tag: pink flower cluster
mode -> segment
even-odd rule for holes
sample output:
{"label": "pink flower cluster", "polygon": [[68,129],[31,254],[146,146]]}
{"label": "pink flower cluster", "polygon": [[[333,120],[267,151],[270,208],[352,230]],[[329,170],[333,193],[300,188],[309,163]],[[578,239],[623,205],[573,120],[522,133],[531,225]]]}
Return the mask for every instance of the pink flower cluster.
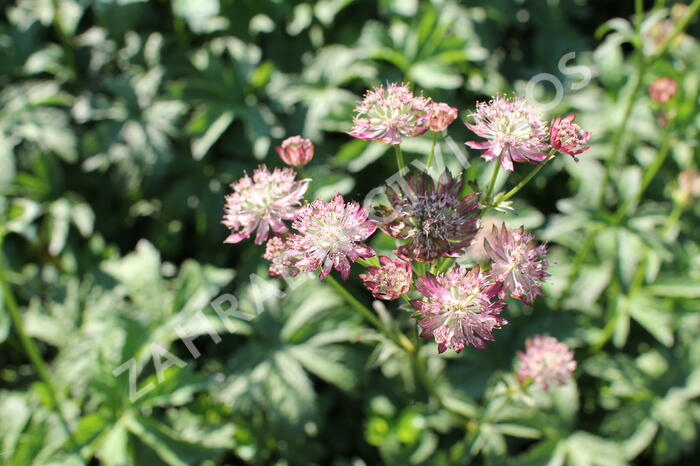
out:
{"label": "pink flower cluster", "polygon": [[429,273],[416,279],[416,288],[424,297],[410,302],[418,312],[419,324],[423,330],[421,336],[434,338],[438,345],[438,351],[442,354],[449,346],[458,354],[467,345],[482,349],[487,341],[493,340],[493,330],[509,323],[499,315],[506,303],[495,299],[500,293],[501,285],[492,281],[489,273],[483,273],[478,265],[469,270],[456,265],[450,272],[435,276]]}
{"label": "pink flower cluster", "polygon": [[484,241],[484,248],[491,262],[491,274],[494,280],[502,284],[500,295],[502,299],[507,295],[520,300],[527,305],[532,305],[537,296],[542,295],[541,286],[544,280],[549,276],[547,272],[548,264],[546,257],[547,251],[545,245],[532,245],[533,235],[524,232],[522,227],[515,231],[509,231],[503,222],[500,228],[493,226],[491,233]]}
{"label": "pink flower cluster", "polygon": [[[498,330],[509,323],[502,315],[511,297],[530,307],[543,294],[542,287],[548,276],[547,246],[536,243],[533,236],[522,228],[510,230],[502,223],[483,228],[483,209],[493,208],[473,184],[445,170],[438,178],[424,172],[402,175],[400,181],[385,190],[386,202],[364,207],[337,194],[329,201],[317,199],[310,202],[302,200],[310,180],[297,178],[292,168],[269,169],[264,165],[232,184],[233,192],[227,196],[223,223],[232,231],[225,242],[236,243],[254,234],[257,245],[267,241],[263,257],[269,261],[269,274],[286,278],[304,272],[317,272],[322,280],[335,269],[343,280],[349,279],[354,262],[367,268],[358,276],[374,298],[387,301],[403,299],[412,309],[423,338],[434,338],[440,354],[450,348],[459,354],[465,347],[484,348]],[[513,172],[516,162],[542,163],[558,152],[575,157],[584,152],[591,135],[574,122],[575,115],[554,118],[549,127],[541,115],[523,98],[498,96],[487,102],[479,102],[465,125],[484,140],[466,142],[470,147],[483,150],[482,158],[498,163],[508,172]],[[433,102],[430,98],[414,95],[408,84],[393,84],[368,91],[357,107],[351,136],[396,145],[406,137],[417,137],[429,131],[440,134],[458,117],[458,110],[444,103]],[[527,342],[525,353],[521,353],[518,374],[522,380],[532,380],[546,387],[564,381],[576,367],[571,351],[551,337],[539,336]],[[276,150],[282,162],[300,169],[314,157],[314,144],[298,135],[284,140]],[[397,243],[392,256],[380,256],[366,243],[377,229]],[[481,257],[469,259],[464,255],[478,234]]]}
{"label": "pink flower cluster", "polygon": [[422,135],[429,129],[436,132],[444,131],[457,117],[457,110],[444,103],[435,103],[429,98],[414,95],[407,84],[401,84],[391,83],[386,88],[380,87],[368,91],[355,109],[356,114],[353,128],[348,134],[359,139],[379,141],[393,145],[400,144],[403,137],[416,137]]}
{"label": "pink flower cluster", "polygon": [[562,385],[570,378],[577,365],[572,352],[567,345],[548,335],[537,335],[527,340],[525,346],[525,352],[518,352],[519,363],[517,369],[518,378],[522,384],[530,380],[548,391],[552,385]]}
{"label": "pink flower cluster", "polygon": [[226,196],[225,211],[223,223],[233,232],[226,238],[225,243],[238,243],[256,231],[255,244],[261,244],[267,240],[271,232],[275,234],[283,234],[287,232],[288,228],[284,221],[295,220],[297,213],[297,209],[308,185],[308,180],[296,181],[296,175],[292,169],[282,169],[276,168],[271,172],[266,166],[262,165],[254,171],[252,179],[247,175],[231,185],[234,192]]}
{"label": "pink flower cluster", "polygon": [[569,115],[565,118],[557,117],[552,121],[547,142],[547,125],[542,116],[523,98],[513,98],[497,96],[488,102],[478,102],[475,111],[468,115],[472,122],[467,122],[466,126],[486,141],[471,141],[465,142],[469,147],[486,151],[481,155],[486,161],[498,160],[504,170],[508,172],[514,172],[514,162],[525,162],[540,164],[556,152],[566,153],[578,161],[575,156],[587,150],[586,145],[591,135],[573,122],[575,115]]}

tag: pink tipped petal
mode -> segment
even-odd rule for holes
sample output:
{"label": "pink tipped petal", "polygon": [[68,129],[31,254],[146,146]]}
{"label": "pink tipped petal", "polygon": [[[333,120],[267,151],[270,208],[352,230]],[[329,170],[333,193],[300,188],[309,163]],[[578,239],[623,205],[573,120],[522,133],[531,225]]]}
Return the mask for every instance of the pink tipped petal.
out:
{"label": "pink tipped petal", "polygon": [[487,273],[483,273],[478,266],[468,270],[457,265],[450,272],[436,276],[428,275],[416,279],[415,288],[424,295],[424,299],[411,301],[412,306],[420,316],[419,324],[422,328],[421,337],[427,338],[433,337],[438,345],[438,351],[443,352],[449,347],[459,353],[467,345],[482,349],[487,341],[493,340],[493,331],[508,323],[498,315],[504,308],[504,302],[493,300],[497,289]]}
{"label": "pink tipped petal", "polygon": [[299,209],[297,218],[292,226],[298,232],[290,238],[290,254],[298,257],[297,267],[303,271],[313,271],[321,267],[320,278],[325,278],[333,268],[339,271],[342,279],[348,279],[352,263],[361,257],[370,257],[376,254],[374,250],[362,243],[376,230],[376,225],[368,218],[369,212],[355,201],[347,202],[338,194],[330,201],[317,200],[310,204]]}
{"label": "pink tipped petal", "polygon": [[488,161],[499,158],[502,168],[508,172],[514,172],[514,162],[531,162],[543,159],[538,156],[527,154],[535,154],[546,153],[547,149],[546,138],[546,125],[542,118],[524,98],[508,98],[501,96],[497,96],[489,102],[478,102],[476,110],[468,116],[474,123],[467,122],[466,125],[473,133],[487,140],[480,142],[467,142],[467,146],[480,150],[485,150],[481,157]]}
{"label": "pink tipped petal", "polygon": [[555,338],[547,335],[537,335],[526,341],[526,352],[518,352],[519,363],[517,369],[517,376],[521,383],[530,380],[538,384],[545,390],[549,390],[552,385],[561,385],[571,378],[577,365],[573,353],[566,345]]}

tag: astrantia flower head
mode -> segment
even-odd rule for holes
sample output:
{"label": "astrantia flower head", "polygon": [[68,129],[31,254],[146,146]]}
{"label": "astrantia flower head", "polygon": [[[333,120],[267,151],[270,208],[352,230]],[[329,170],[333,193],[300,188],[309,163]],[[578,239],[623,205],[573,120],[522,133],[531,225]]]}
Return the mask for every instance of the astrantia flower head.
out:
{"label": "astrantia flower head", "polygon": [[300,234],[290,235],[289,242],[292,254],[297,256],[295,266],[304,271],[313,271],[321,266],[320,278],[325,278],[333,268],[340,271],[342,279],[348,279],[352,263],[361,257],[366,258],[374,255],[374,250],[360,242],[365,240],[375,231],[376,226],[368,217],[368,211],[353,201],[346,203],[339,193],[329,202],[316,200],[298,211],[298,217],[292,226]]}
{"label": "astrantia flower head", "polygon": [[260,245],[268,238],[270,231],[276,234],[283,234],[289,230],[283,221],[294,220],[301,200],[308,186],[308,180],[296,180],[294,171],[290,168],[275,168],[271,173],[265,165],[261,165],[254,171],[252,179],[247,175],[231,185],[234,192],[226,196],[223,224],[233,231],[226,239],[224,243],[237,243],[248,237],[256,230],[255,243]]}
{"label": "astrantia flower head", "polygon": [[548,264],[546,257],[547,251],[545,245],[532,246],[533,236],[525,232],[522,227],[515,231],[509,231],[502,222],[500,229],[494,225],[489,236],[485,239],[484,246],[485,250],[491,261],[491,272],[493,279],[502,284],[500,297],[504,298],[508,295],[521,300],[527,305],[532,305],[537,296],[543,295],[541,288],[542,282],[549,276],[547,272]]}
{"label": "astrantia flower head", "polygon": [[487,151],[480,155],[488,161],[499,159],[503,169],[509,172],[514,172],[513,162],[522,162],[539,163],[546,158],[547,145],[545,140],[546,136],[546,125],[537,111],[523,98],[509,98],[501,96],[497,96],[489,102],[478,102],[475,111],[469,115],[473,123],[466,122],[466,126],[477,135],[488,141],[470,141],[465,144],[472,148]]}
{"label": "astrantia flower head", "polygon": [[682,171],[679,176],[678,183],[678,194],[681,202],[685,203],[689,202],[693,198],[700,197],[700,173],[694,170],[687,169]]}
{"label": "astrantia flower head", "polygon": [[446,129],[458,116],[458,111],[456,108],[452,107],[445,103],[433,103],[430,110],[429,127],[431,131],[440,132]]}
{"label": "astrantia flower head", "polygon": [[564,118],[558,117],[551,122],[550,131],[550,143],[553,149],[561,153],[569,154],[574,160],[578,161],[577,155],[590,149],[590,147],[584,147],[589,141],[591,136],[590,132],[582,130],[580,126],[574,122],[575,114],[570,114]]}
{"label": "astrantia flower head", "polygon": [[481,272],[478,265],[470,270],[457,265],[446,274],[436,276],[429,274],[416,278],[415,288],[427,299],[412,300],[411,304],[418,312],[419,324],[423,330],[420,337],[435,337],[440,354],[450,347],[459,353],[467,344],[479,349],[483,349],[486,341],[494,340],[493,331],[508,323],[505,319],[497,315],[504,309],[505,303],[493,299],[499,294],[500,285],[492,282],[486,274]]}
{"label": "astrantia flower head", "polygon": [[394,300],[409,290],[412,279],[412,267],[410,262],[398,261],[382,255],[379,259],[382,267],[367,267],[367,273],[358,275],[365,285],[376,299],[389,300]]}
{"label": "astrantia flower head", "polygon": [[276,149],[279,156],[286,164],[295,167],[301,167],[307,164],[313,158],[314,152],[314,144],[308,139],[303,138],[300,136],[293,136],[284,140]]}
{"label": "astrantia flower head", "polygon": [[290,251],[288,242],[286,237],[275,236],[269,239],[266,244],[266,250],[262,257],[271,262],[268,271],[271,276],[276,277],[295,277],[300,271],[296,265],[297,259],[296,255]]}
{"label": "astrantia flower head", "polygon": [[367,92],[355,109],[354,128],[347,134],[360,139],[381,141],[393,145],[400,144],[403,136],[416,137],[426,132],[428,128],[429,111],[431,106],[431,100],[427,98],[414,96],[407,84],[390,84],[387,88],[379,87]]}
{"label": "astrantia flower head", "polygon": [[537,335],[525,343],[526,352],[518,352],[519,362],[517,369],[518,380],[522,383],[530,379],[541,386],[548,391],[551,385],[562,385],[570,378],[577,365],[573,353],[566,345],[555,338],[547,335]]}
{"label": "astrantia flower head", "polygon": [[678,88],[677,81],[670,77],[662,77],[654,81],[649,88],[649,94],[652,100],[660,104],[665,104],[671,100],[676,93]]}
{"label": "astrantia flower head", "polygon": [[375,211],[379,218],[381,228],[392,237],[409,241],[398,248],[395,252],[402,259],[428,262],[442,256],[453,257],[459,256],[470,243],[477,231],[478,205],[478,196],[473,194],[461,199],[462,181],[454,178],[446,170],[436,183],[427,173],[416,174],[400,182],[397,190],[388,187],[386,194],[391,206],[377,206]]}

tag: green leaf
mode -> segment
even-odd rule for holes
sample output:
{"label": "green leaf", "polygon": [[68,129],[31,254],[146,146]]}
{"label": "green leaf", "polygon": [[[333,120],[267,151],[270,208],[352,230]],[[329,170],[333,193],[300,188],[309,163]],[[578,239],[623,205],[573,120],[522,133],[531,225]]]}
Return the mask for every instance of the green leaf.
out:
{"label": "green leaf", "polygon": [[357,377],[353,371],[340,362],[343,356],[343,351],[338,348],[335,351],[330,347],[317,348],[307,345],[299,345],[291,348],[290,352],[293,357],[303,365],[305,369],[322,379],[337,386],[342,389],[348,391],[353,389],[357,381]]}
{"label": "green leaf", "polygon": [[135,416],[127,421],[128,429],[142,441],[156,452],[161,459],[171,466],[187,466],[198,463],[216,456],[216,451],[178,438],[177,434],[165,426],[149,418],[142,416]]}
{"label": "green leaf", "polygon": [[673,278],[666,278],[658,280],[652,284],[645,287],[644,290],[645,294],[668,298],[676,298],[695,299],[700,298],[700,282],[695,281],[684,277],[675,277]]}
{"label": "green leaf", "polygon": [[643,327],[661,343],[669,347],[673,345],[674,339],[672,324],[672,317],[664,307],[661,302],[650,297],[640,294],[636,294],[630,298],[628,309],[630,316]]}
{"label": "green leaf", "polygon": [[208,23],[218,15],[220,7],[219,0],[173,0],[173,13],[177,16],[185,19],[193,32],[198,33],[208,32]]}
{"label": "green leaf", "polygon": [[201,160],[208,152],[212,146],[221,136],[234,120],[234,111],[214,110],[214,115],[209,115],[209,112],[204,113],[207,117],[207,123],[206,130],[199,136],[193,137],[192,142],[192,155],[195,160]]}

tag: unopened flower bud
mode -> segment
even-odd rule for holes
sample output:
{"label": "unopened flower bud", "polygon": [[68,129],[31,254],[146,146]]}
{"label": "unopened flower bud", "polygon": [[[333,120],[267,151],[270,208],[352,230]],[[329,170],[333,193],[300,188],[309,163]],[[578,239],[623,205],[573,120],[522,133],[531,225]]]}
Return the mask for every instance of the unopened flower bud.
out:
{"label": "unopened flower bud", "polygon": [[456,108],[452,107],[445,103],[434,103],[431,108],[430,112],[429,125],[430,130],[436,132],[440,132],[446,129],[458,116],[458,111]]}
{"label": "unopened flower bud", "polygon": [[649,95],[652,100],[659,104],[665,104],[671,100],[676,93],[678,87],[675,79],[668,77],[661,77],[655,81],[649,88]]}
{"label": "unopened flower bud", "polygon": [[281,159],[288,165],[295,167],[302,167],[312,160],[314,153],[314,144],[308,139],[303,138],[299,136],[293,136],[284,140],[280,146],[276,148],[276,150]]}

